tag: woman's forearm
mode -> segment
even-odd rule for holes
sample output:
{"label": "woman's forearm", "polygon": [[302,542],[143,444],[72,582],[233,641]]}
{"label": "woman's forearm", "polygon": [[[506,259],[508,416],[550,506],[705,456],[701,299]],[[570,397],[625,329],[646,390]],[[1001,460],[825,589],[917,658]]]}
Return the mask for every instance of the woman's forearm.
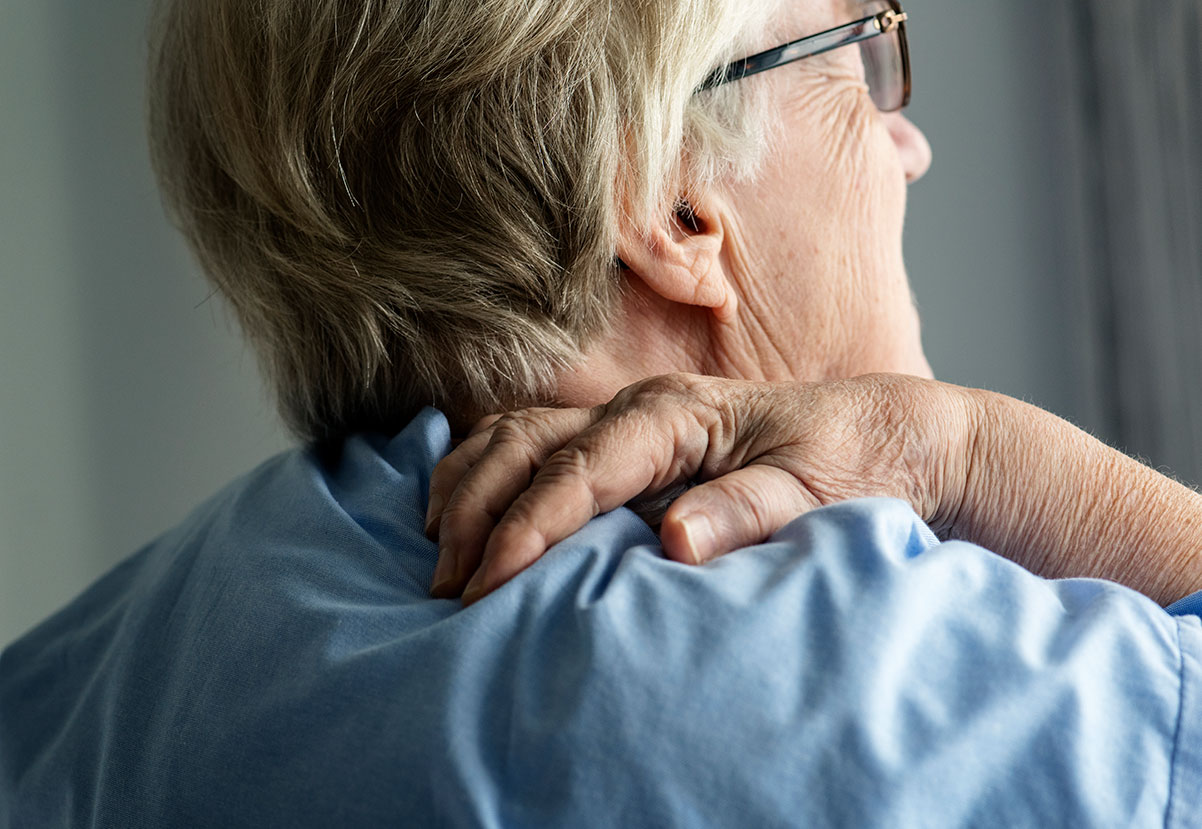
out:
{"label": "woman's forearm", "polygon": [[970,391],[976,421],[975,440],[971,443],[963,500],[949,530],[951,536],[971,541],[1006,556],[1044,577],[1097,577],[1124,583],[1165,605],[1202,589],[1202,497],[1197,493],[1099,441],[1065,421],[1031,405],[998,394]]}

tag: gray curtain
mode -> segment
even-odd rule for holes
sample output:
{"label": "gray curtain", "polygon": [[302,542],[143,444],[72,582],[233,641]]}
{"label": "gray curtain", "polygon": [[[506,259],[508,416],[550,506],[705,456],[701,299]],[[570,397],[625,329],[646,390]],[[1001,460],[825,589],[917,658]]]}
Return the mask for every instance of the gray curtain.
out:
{"label": "gray curtain", "polygon": [[1202,483],[1202,0],[1068,0],[1069,50],[1067,86],[1070,98],[1076,205],[1066,228],[1076,252],[1074,273],[1068,274],[1073,312],[1071,323],[1081,359],[1079,386],[1083,423],[1106,439],[1191,483]]}

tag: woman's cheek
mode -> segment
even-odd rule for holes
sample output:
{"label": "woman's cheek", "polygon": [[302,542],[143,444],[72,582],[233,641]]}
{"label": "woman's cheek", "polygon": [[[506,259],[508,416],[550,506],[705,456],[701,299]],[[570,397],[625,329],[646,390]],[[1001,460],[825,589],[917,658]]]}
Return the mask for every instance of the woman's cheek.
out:
{"label": "woman's cheek", "polygon": [[788,142],[798,147],[804,147],[824,169],[824,176],[834,187],[859,177],[878,151],[876,147],[882,127],[879,114],[863,82],[847,71],[833,75],[829,73],[812,73],[797,91],[795,111],[788,113],[785,128]]}

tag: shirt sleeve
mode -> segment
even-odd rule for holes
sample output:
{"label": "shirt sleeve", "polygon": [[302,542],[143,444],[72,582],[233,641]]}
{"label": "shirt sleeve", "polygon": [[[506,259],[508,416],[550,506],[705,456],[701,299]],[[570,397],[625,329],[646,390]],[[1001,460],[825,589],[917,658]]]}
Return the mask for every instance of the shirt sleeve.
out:
{"label": "shirt sleeve", "polygon": [[1202,592],[1199,592],[1184,598],[1166,608],[1167,612],[1173,615],[1192,615],[1202,618]]}
{"label": "shirt sleeve", "polygon": [[1181,702],[1173,768],[1172,800],[1166,815],[1165,825],[1169,827],[1202,825],[1202,621],[1192,615],[1188,620],[1181,620],[1181,651],[1182,667]]}

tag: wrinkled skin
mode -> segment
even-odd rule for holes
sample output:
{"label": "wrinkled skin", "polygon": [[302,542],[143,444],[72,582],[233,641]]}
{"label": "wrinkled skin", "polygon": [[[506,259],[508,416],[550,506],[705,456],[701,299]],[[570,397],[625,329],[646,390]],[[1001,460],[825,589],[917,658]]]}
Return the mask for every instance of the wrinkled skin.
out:
{"label": "wrinkled skin", "polygon": [[735,206],[732,254],[738,263],[730,268],[749,331],[756,331],[771,346],[749,337],[755,365],[728,350],[721,375],[755,378],[763,371],[769,379],[828,380],[879,371],[931,376],[921,345],[918,320],[901,253],[907,182],[922,177],[931,156],[923,138],[900,114],[879,114],[868,95],[856,49],[850,47],[775,70],[775,92],[780,98],[784,140],[768,158],[764,173],[754,181],[729,185],[724,196]]}
{"label": "wrinkled skin", "polygon": [[[648,455],[655,446],[668,467],[651,476],[644,463],[636,489],[626,477],[606,503],[609,509],[638,495],[669,500],[684,478],[715,478],[738,467],[742,458],[709,453],[710,464],[683,471],[690,458],[670,459],[672,448],[704,461],[702,446],[663,437],[708,434],[714,416],[755,423],[757,406],[795,413],[831,449],[807,461],[831,464],[829,472],[802,477],[805,486],[782,492],[757,527],[730,527],[708,554],[763,538],[785,514],[852,494],[915,493],[916,479],[865,489],[846,486],[831,472],[864,473],[882,423],[898,435],[915,429],[865,390],[809,395],[811,412],[784,406],[785,389],[747,384],[723,387],[680,378],[678,372],[790,384],[846,378],[878,371],[930,376],[901,253],[907,183],[919,179],[930,165],[930,146],[901,114],[880,114],[870,98],[858,49],[851,46],[739,82],[766,85],[779,116],[779,132],[753,181],[723,181],[691,199],[694,222],[667,221],[649,230],[624,226],[617,254],[629,265],[627,301],[608,335],[592,345],[587,360],[559,378],[559,401],[566,406],[607,407],[613,413],[632,405],[638,414],[620,416],[625,427],[641,422],[637,436],[609,437],[614,459]],[[462,590],[507,499],[590,418],[568,412],[513,415],[473,438],[441,466],[435,481],[457,480],[492,440],[496,453],[473,477],[480,498],[492,470],[515,464],[505,493],[494,493],[485,509],[460,492],[441,524],[444,560],[436,577],[445,596]],[[757,47],[763,48],[855,19],[847,0],[794,4]],[[696,537],[685,543],[677,516],[707,489],[702,486],[673,507],[663,526],[666,551],[697,560]],[[770,462],[788,466],[785,455],[752,453],[757,466],[720,485],[752,491],[768,476],[786,474]],[[519,451],[530,443],[512,424],[519,420],[548,439],[533,456]],[[553,535],[561,538],[593,515],[582,503]],[[538,540],[527,539],[505,577],[534,558]],[[663,380],[632,387],[610,403],[619,390],[652,375],[677,374],[665,396]],[[761,419],[764,434],[797,441],[785,425]],[[858,396],[855,418],[841,423],[829,418],[849,410],[850,398]],[[554,476],[566,457],[562,452],[540,479]],[[451,499],[453,487],[434,487],[435,499]],[[887,447],[914,459],[917,451],[910,447]],[[880,457],[870,460],[880,472],[889,471]],[[741,434],[748,446],[760,446],[748,433]],[[509,434],[516,452],[503,451]]]}
{"label": "wrinkled skin", "polygon": [[[781,115],[781,131],[754,181],[724,181],[691,196],[689,220],[620,228],[618,255],[627,266],[628,293],[608,333],[593,343],[582,363],[560,374],[556,409],[527,410],[487,420],[434,470],[428,530],[441,546],[433,594],[479,601],[596,514],[635,499],[669,504],[660,529],[666,556],[694,564],[761,540],[806,509],[851,497],[885,495],[903,498],[942,535],[975,541],[1047,577],[1088,576],[1118,580],[1164,603],[1202,588],[1202,498],[1041,410],[1005,397],[934,383],[924,352],[901,252],[907,184],[922,177],[931,155],[923,135],[899,114],[880,114],[870,101],[856,49],[846,48],[740,81],[768,85]],[[850,20],[845,0],[803,3],[758,45],[764,48]]]}
{"label": "wrinkled skin", "polygon": [[[930,165],[931,151],[923,135],[899,113],[881,114],[869,97],[857,48],[850,47],[788,65],[738,82],[766,86],[779,116],[779,132],[753,181],[722,181],[700,194],[690,194],[699,227],[695,231],[667,218],[647,236],[635,228],[623,227],[618,254],[630,266],[628,299],[607,336],[595,342],[585,362],[560,376],[558,401],[566,405],[595,405],[608,401],[618,390],[645,377],[680,372],[769,381],[820,381],[888,371],[930,377],[901,250],[907,183],[919,180]],[[794,18],[765,33],[760,48],[848,21],[832,4],[796,4]],[[664,287],[672,265],[678,265],[693,296]]]}
{"label": "wrinkled skin", "polygon": [[699,563],[764,539],[805,510],[858,496],[890,496],[904,499],[943,537],[975,541],[1046,577],[1096,577],[1121,582],[1165,604],[1202,589],[1202,497],[1039,408],[1003,396],[901,375],[876,375],[819,384],[771,384],[683,375],[644,380],[618,394],[609,404],[589,409],[534,409],[489,419],[434,470],[427,530],[439,539],[440,559],[432,592],[441,598],[460,595],[468,605],[496,589],[597,514],[635,499],[677,494],[680,483],[699,482],[671,504],[660,528],[665,555],[684,563]]}
{"label": "wrinkled skin", "polygon": [[968,409],[947,387],[889,374],[819,385],[754,383],[684,375],[650,378],[620,392],[609,404],[591,409],[539,409],[517,412],[489,421],[437,467],[432,479],[428,532],[437,532],[446,563],[435,578],[434,593],[443,596],[457,596],[476,572],[464,600],[470,602],[495,589],[596,515],[635,500],[680,494],[683,483],[700,483],[671,502],[661,528],[665,556],[694,565],[762,540],[803,511],[864,495],[887,495],[910,501],[931,524],[942,526],[960,501],[967,463]]}

